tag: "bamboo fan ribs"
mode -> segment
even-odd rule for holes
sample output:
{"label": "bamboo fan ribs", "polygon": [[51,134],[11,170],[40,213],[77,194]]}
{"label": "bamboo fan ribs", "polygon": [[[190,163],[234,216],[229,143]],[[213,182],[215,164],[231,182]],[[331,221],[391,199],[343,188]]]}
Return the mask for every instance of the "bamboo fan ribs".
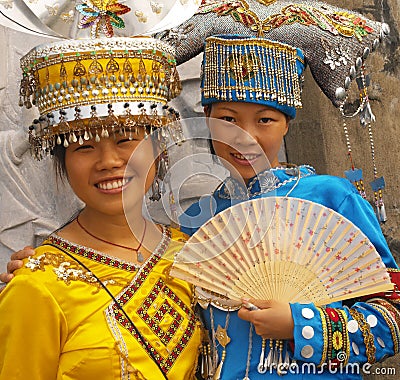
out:
{"label": "bamboo fan ribs", "polygon": [[289,302],[312,302],[319,305],[393,289],[384,263],[370,241],[355,225],[338,213],[322,205],[296,198],[271,197],[251,200],[237,204],[216,215],[201,227],[189,240],[175,258],[170,274],[229,300],[236,300],[240,303],[241,298],[272,299]]}

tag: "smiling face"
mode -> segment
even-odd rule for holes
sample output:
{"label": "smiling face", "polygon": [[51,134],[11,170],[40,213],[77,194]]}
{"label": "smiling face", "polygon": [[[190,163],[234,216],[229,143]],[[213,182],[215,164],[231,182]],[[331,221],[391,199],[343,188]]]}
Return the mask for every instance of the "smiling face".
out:
{"label": "smiling face", "polygon": [[212,104],[211,108],[206,109],[206,116],[209,117],[208,122],[215,152],[223,160],[230,170],[233,176],[241,176],[246,182],[262,170],[279,165],[278,154],[284,137],[288,130],[289,118],[281,112],[273,108],[253,103],[237,102],[221,102]]}
{"label": "smiling face", "polygon": [[[101,138],[98,143],[93,139],[86,141],[81,145],[77,143],[72,144],[65,150],[65,167],[68,180],[75,193],[86,205],[86,210],[92,210],[96,212],[111,215],[123,214],[122,191],[128,189],[134,196],[134,204],[141,210],[142,201],[145,193],[152,183],[155,174],[153,149],[151,139],[143,140],[144,130],[132,135],[133,139],[115,133],[115,139],[112,135],[108,138]],[[128,167],[128,161],[135,150],[135,156]],[[140,143],[141,148],[137,149]]]}

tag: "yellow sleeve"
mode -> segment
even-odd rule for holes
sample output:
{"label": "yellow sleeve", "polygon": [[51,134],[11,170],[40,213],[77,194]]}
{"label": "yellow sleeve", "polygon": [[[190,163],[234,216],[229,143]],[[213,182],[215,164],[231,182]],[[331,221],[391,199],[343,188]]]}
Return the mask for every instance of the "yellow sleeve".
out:
{"label": "yellow sleeve", "polygon": [[171,239],[175,241],[178,241],[184,243],[188,240],[190,236],[183,232],[177,229],[170,227],[171,235]]}
{"label": "yellow sleeve", "polygon": [[16,276],[13,280],[0,295],[0,380],[8,380],[12,379],[21,380],[56,380],[60,354],[67,332],[67,324],[61,309],[53,296],[43,284],[35,281],[35,275],[26,275],[22,274]]}

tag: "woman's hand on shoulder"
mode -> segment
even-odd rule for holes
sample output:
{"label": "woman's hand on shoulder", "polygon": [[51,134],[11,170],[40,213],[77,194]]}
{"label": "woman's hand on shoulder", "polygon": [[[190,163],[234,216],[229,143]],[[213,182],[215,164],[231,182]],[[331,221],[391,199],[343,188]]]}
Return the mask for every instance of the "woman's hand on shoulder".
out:
{"label": "woman's hand on shoulder", "polygon": [[34,254],[34,248],[30,246],[27,246],[23,248],[23,249],[13,253],[10,258],[10,260],[7,264],[7,273],[1,273],[0,276],[0,281],[4,283],[7,283],[11,281],[14,276],[13,272],[18,269],[22,267],[23,263],[23,261],[22,260]]}
{"label": "woman's hand on shoulder", "polygon": [[293,334],[294,324],[289,303],[282,302],[274,300],[248,300],[252,305],[256,306],[259,310],[250,310],[244,306],[238,311],[238,316],[242,319],[250,322],[254,325],[256,333],[266,339],[293,339]]}

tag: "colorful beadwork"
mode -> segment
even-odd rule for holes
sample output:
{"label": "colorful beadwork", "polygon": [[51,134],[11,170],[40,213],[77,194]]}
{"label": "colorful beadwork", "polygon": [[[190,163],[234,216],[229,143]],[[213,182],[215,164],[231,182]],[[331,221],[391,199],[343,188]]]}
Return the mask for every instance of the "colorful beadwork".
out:
{"label": "colorful beadwork", "polygon": [[[151,351],[155,359],[164,373],[168,373],[182,351],[193,335],[196,330],[197,319],[192,310],[188,308],[182,300],[169,288],[167,283],[162,278],[158,278],[153,287],[149,290],[144,302],[136,309],[135,313],[158,338],[166,346],[174,346],[168,350],[168,356],[162,355],[157,348],[149,340],[145,340],[137,334],[137,330],[121,311],[121,307],[123,307],[134,297],[137,292],[141,291],[141,287],[145,282],[155,266],[159,261],[169,243],[171,235],[169,230],[164,231],[165,236],[162,241],[157,250],[150,258],[139,270],[133,282],[120,294],[116,298],[118,305],[113,302],[109,309],[112,316],[122,327],[129,331],[146,351]],[[183,322],[182,313],[186,316],[187,321],[186,326]],[[169,315],[169,322],[165,319]],[[175,339],[178,334],[179,332],[179,339]]]}
{"label": "colorful beadwork", "polygon": [[366,348],[366,352],[368,363],[372,364],[376,362],[376,356],[375,358],[376,350],[373,334],[371,332],[370,327],[365,318],[363,314],[354,309],[349,309],[350,315],[356,320],[361,331],[363,336],[364,342]]}
{"label": "colorful beadwork", "polygon": [[366,20],[351,13],[346,11],[338,12],[323,12],[313,7],[302,4],[292,4],[282,8],[280,12],[270,16],[263,20],[260,20],[257,14],[250,10],[249,4],[245,0],[241,0],[223,4],[216,2],[212,4],[204,3],[197,13],[204,13],[213,12],[220,16],[230,15],[236,22],[240,22],[247,27],[261,35],[282,26],[297,23],[308,26],[315,26],[334,35],[340,35],[346,37],[354,37],[361,42],[363,37],[375,31],[366,24]]}
{"label": "colorful beadwork", "polygon": [[83,16],[79,22],[78,27],[83,29],[90,28],[92,38],[96,38],[100,36],[102,31],[106,37],[113,37],[114,33],[113,27],[121,29],[125,28],[125,23],[119,16],[127,13],[132,10],[127,6],[119,3],[115,0],[102,1],[96,0],[91,0],[86,3],[78,4],[77,3],[76,8]]}
{"label": "colorful beadwork", "polygon": [[[347,318],[346,314],[343,310],[332,308],[321,308],[322,313],[321,318],[325,320],[327,332],[327,345],[326,356],[329,363],[346,365],[349,358],[350,348],[349,339],[347,329]],[[343,352],[345,356],[342,355]]]}

